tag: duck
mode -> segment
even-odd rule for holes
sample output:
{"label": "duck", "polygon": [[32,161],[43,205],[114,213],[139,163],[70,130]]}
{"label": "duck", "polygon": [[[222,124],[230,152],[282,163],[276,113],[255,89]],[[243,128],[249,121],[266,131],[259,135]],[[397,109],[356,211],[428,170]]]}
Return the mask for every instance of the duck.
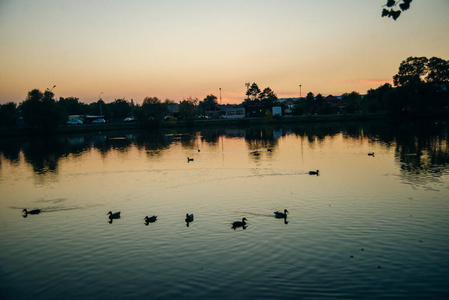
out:
{"label": "duck", "polygon": [[120,212],[111,213],[113,212],[111,211],[110,211],[106,214],[109,215],[110,220],[111,219],[116,219],[120,218]]}
{"label": "duck", "polygon": [[194,215],[192,214],[188,214],[187,212],[186,217],[185,221],[188,222],[186,223],[194,221]]}
{"label": "duck", "polygon": [[194,159],[193,158],[189,158],[188,156],[187,161],[187,162],[194,161]]}
{"label": "duck", "polygon": [[244,217],[243,219],[242,217],[242,221],[236,221],[232,223],[232,227],[235,229],[237,227],[246,227],[244,226],[248,223],[244,222],[248,220]]}
{"label": "duck", "polygon": [[319,173],[319,170],[315,170],[317,171],[309,171],[309,175],[317,175],[318,177]]}
{"label": "duck", "polygon": [[22,212],[26,214],[24,215],[31,214],[39,214],[41,211],[41,209],[36,209],[28,211],[26,210],[28,209],[23,209],[23,210]]}
{"label": "duck", "polygon": [[287,209],[284,209],[284,212],[276,211],[274,213],[276,218],[287,218],[287,213],[289,213]]}
{"label": "duck", "polygon": [[274,150],[270,148],[267,149],[268,152],[272,152]]}
{"label": "duck", "polygon": [[153,223],[154,222],[157,220],[157,216],[153,215],[154,216],[150,217],[147,216],[144,218],[145,222],[149,223]]}
{"label": "duck", "polygon": [[369,154],[368,152],[368,156],[373,156],[374,158],[375,153],[374,152],[370,152]]}

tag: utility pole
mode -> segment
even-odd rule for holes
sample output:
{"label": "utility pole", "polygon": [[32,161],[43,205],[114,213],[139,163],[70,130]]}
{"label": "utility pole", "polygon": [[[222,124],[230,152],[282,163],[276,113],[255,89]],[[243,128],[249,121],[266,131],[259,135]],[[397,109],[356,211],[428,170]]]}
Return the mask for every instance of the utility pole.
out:
{"label": "utility pole", "polygon": [[100,111],[100,116],[103,116],[102,112],[102,108],[100,100],[102,99],[100,98],[103,93],[102,91],[99,95],[99,99]]}
{"label": "utility pole", "polygon": [[302,85],[299,85],[300,89],[300,98],[302,98],[301,93],[301,89]]}

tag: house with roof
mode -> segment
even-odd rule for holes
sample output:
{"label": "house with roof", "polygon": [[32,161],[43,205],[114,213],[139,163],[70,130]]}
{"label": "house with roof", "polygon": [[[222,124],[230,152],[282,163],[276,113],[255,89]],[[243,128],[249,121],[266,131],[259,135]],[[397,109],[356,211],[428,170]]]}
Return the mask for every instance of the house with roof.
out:
{"label": "house with roof", "polygon": [[219,108],[220,112],[220,116],[224,118],[233,119],[244,118],[245,116],[245,108],[240,106],[228,105],[218,105],[217,107]]}
{"label": "house with roof", "polygon": [[328,96],[324,98],[325,103],[331,108],[333,114],[334,113],[342,113],[346,111],[346,109],[347,105],[341,100],[342,99],[332,95],[328,95]]}

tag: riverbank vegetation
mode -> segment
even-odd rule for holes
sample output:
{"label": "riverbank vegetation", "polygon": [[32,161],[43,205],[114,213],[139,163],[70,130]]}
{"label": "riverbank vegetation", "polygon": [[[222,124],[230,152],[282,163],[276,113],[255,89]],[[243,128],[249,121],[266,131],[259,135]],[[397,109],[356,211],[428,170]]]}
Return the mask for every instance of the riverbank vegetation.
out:
{"label": "riverbank vegetation", "polygon": [[[281,120],[273,117],[272,108],[276,106],[282,109],[283,115],[300,116],[305,117],[319,115],[349,115],[353,114],[364,115],[375,113],[379,113],[390,116],[406,116],[422,114],[428,115],[445,113],[449,111],[449,61],[435,57],[429,59],[425,57],[409,57],[400,64],[397,74],[393,76],[393,85],[386,83],[377,88],[368,90],[366,95],[361,95],[356,92],[345,93],[339,97],[318,95],[309,92],[305,98],[287,99],[281,102],[273,90],[268,87],[261,90],[256,83],[247,84],[246,97],[242,103],[236,106],[245,108],[246,117],[263,117],[266,121]],[[18,128],[45,131],[49,131],[65,126],[69,117],[75,115],[88,115],[106,119],[109,123],[122,124],[126,118],[133,121],[135,125],[142,127],[157,127],[164,123],[173,124],[180,122],[185,125],[191,125],[196,120],[207,117],[216,118],[223,117],[215,95],[208,95],[201,101],[197,98],[185,98],[179,104],[172,100],[167,99],[163,101],[155,97],[146,97],[141,105],[135,104],[133,100],[116,99],[110,103],[105,103],[102,99],[90,104],[83,103],[76,97],[72,97],[55,99],[54,93],[48,89],[43,92],[37,89],[29,91],[26,99],[19,104],[10,102],[0,106],[0,127],[4,129]],[[240,119],[241,124],[248,123]]]}

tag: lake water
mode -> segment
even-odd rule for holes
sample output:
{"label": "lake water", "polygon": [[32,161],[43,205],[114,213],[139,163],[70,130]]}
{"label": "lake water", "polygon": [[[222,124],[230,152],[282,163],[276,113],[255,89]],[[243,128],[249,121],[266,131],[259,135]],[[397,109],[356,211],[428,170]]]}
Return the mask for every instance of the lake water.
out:
{"label": "lake water", "polygon": [[[382,122],[313,124],[301,126],[190,130],[114,133],[0,140],[0,299],[231,299],[387,298],[444,299],[449,297],[449,125],[444,121],[417,121],[405,123]],[[232,228],[231,223],[244,217],[248,219],[246,228]],[[273,211],[289,210],[288,219],[275,219]],[[43,210],[40,214],[23,217],[23,208]],[[106,213],[121,211],[121,218],[109,222]],[[186,227],[185,213],[193,213],[196,219]],[[144,216],[158,215],[157,222],[145,224]],[[309,175],[310,170],[320,170],[319,176]]]}

